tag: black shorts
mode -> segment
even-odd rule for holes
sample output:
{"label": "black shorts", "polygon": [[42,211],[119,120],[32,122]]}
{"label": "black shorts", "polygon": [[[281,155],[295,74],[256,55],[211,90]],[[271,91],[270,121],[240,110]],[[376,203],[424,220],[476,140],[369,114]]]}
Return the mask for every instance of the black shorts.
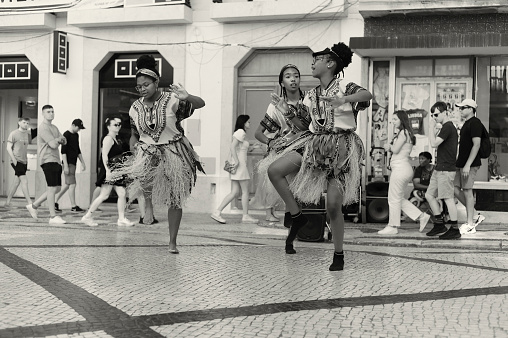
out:
{"label": "black shorts", "polygon": [[12,162],[11,165],[15,172],[15,176],[22,176],[26,175],[27,169],[27,164],[18,161],[16,165],[15,166]]}
{"label": "black shorts", "polygon": [[45,163],[41,165],[42,170],[43,169],[48,187],[54,187],[61,186],[62,184],[62,167],[59,163],[53,162],[48,162],[50,163]]}

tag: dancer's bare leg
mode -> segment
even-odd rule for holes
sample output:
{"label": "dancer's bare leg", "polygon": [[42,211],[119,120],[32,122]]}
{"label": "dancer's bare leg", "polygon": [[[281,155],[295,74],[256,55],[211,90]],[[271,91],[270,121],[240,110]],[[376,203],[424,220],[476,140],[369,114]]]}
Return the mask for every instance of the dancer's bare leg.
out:
{"label": "dancer's bare leg", "polygon": [[177,247],[176,240],[177,242],[177,237],[181,221],[182,215],[182,210],[180,207],[179,209],[173,208],[168,208],[168,223],[170,239],[169,243],[169,247],[170,253],[172,250],[175,254],[176,253],[178,252]]}

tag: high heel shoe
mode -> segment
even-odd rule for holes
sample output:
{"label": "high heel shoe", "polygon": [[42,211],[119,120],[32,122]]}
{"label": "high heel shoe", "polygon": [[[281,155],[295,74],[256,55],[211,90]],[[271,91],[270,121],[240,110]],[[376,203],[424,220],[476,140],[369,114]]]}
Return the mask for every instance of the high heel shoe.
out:
{"label": "high heel shoe", "polygon": [[285,249],[286,254],[296,254],[296,250],[294,249],[293,244],[286,244]]}
{"label": "high heel shoe", "polygon": [[339,271],[343,270],[344,266],[344,255],[343,251],[339,253],[338,252],[334,252],[333,259],[333,261],[329,268],[329,271]]}

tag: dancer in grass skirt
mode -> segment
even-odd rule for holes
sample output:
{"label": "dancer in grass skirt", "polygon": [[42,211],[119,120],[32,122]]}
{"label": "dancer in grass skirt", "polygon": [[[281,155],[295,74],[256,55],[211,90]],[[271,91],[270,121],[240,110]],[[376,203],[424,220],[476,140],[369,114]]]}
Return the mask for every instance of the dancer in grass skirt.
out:
{"label": "dancer in grass skirt", "polygon": [[[288,64],[281,69],[279,76],[279,83],[281,87],[281,94],[284,101],[288,103],[289,112],[284,116],[271,102],[265,115],[254,135],[259,141],[268,145],[268,150],[266,156],[257,164],[258,178],[258,184],[254,199],[257,205],[261,205],[270,210],[283,202],[278,193],[273,186],[268,177],[268,168],[273,162],[289,153],[294,151],[302,153],[306,141],[310,136],[308,129],[310,121],[310,116],[306,107],[303,103],[304,94],[300,88],[300,72],[296,65]],[[286,212],[284,226],[290,225],[290,214]],[[267,210],[267,220],[269,220],[269,215]]]}
{"label": "dancer in grass skirt", "polygon": [[168,209],[168,219],[170,239],[169,244],[169,251],[174,254],[179,253],[176,247],[176,240],[182,216],[182,207],[191,192],[196,180],[196,169],[203,171],[197,155],[188,139],[184,136],[184,132],[180,122],[192,115],[195,109],[201,108],[206,104],[201,98],[188,93],[181,84],[172,84],[169,92],[162,92],[158,90],[160,75],[157,70],[154,58],[143,54],[137,61],[136,88],[142,97],[135,101],[132,105],[129,112],[131,124],[131,138],[130,142],[134,155],[118,170],[118,174],[127,174],[132,181],[128,188],[131,200],[142,194],[145,198],[146,204],[146,212],[143,220],[145,224],[151,224],[153,220],[153,205],[165,205]]}
{"label": "dancer in grass skirt", "polygon": [[[353,53],[347,45],[340,43],[313,54],[312,75],[320,81],[320,85],[307,93],[303,102],[308,109],[312,119],[309,129],[313,134],[305,145],[303,156],[292,155],[274,162],[268,170],[269,177],[291,213],[293,223],[286,241],[286,253],[294,254],[293,242],[298,232],[308,221],[297,202],[304,203],[318,203],[325,191],[327,192],[327,203],[326,208],[332,232],[335,251],[330,269],[332,271],[342,270],[344,265],[343,243],[344,231],[344,221],[342,213],[342,206],[358,201],[361,172],[361,164],[364,158],[364,150],[362,142],[355,132],[358,112],[368,107],[372,96],[370,92],[352,82],[344,80],[339,74],[351,63]],[[285,102],[274,96],[273,103],[283,112],[287,112],[288,108]],[[296,176],[289,186],[285,176],[296,171]]]}

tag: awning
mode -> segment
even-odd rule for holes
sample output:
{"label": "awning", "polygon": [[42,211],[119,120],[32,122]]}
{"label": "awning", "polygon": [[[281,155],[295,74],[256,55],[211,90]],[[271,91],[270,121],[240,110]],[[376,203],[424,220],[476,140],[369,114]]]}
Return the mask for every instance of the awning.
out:
{"label": "awning", "polygon": [[442,35],[435,34],[386,37],[352,37],[349,44],[350,48],[358,55],[364,57],[416,56],[429,55],[487,55],[508,54],[508,33],[461,34],[453,33],[454,34]]}

